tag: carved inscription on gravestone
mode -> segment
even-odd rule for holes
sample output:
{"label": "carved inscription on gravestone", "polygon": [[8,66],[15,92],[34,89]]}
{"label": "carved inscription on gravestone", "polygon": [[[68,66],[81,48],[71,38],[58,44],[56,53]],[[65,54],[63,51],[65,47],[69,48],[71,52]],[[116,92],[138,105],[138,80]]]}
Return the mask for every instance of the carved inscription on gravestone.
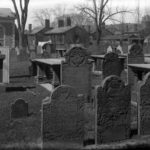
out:
{"label": "carved inscription on gravestone", "polygon": [[68,51],[65,56],[66,60],[66,62],[62,64],[62,84],[69,85],[75,88],[79,94],[83,94],[87,97],[90,97],[91,93],[91,73],[92,65],[88,60],[89,57],[85,49],[81,47],[74,47]]}
{"label": "carved inscription on gravestone", "polygon": [[109,53],[107,53],[104,58],[104,60],[102,66],[103,74],[103,78],[104,78],[111,75],[115,75],[120,76],[123,69],[123,67],[122,62],[121,64],[119,57],[118,59],[118,54],[117,54],[113,52]]}
{"label": "carved inscription on gravestone", "polygon": [[149,134],[150,134],[150,73],[146,74],[146,75],[140,88],[140,104],[139,102],[140,106],[139,105],[140,116],[138,117],[140,120],[140,134],[144,135]]}
{"label": "carved inscription on gravestone", "polygon": [[22,99],[19,99],[15,101],[16,102],[12,104],[11,109],[11,118],[16,118],[27,117],[28,115],[28,103],[26,102]]}
{"label": "carved inscription on gravestone", "polygon": [[125,139],[129,138],[130,128],[130,90],[128,86],[125,86],[123,82],[119,77],[115,76],[108,76],[103,82],[102,87],[99,87],[97,90],[97,138],[98,143],[103,143],[119,141]]}
{"label": "carved inscription on gravestone", "polygon": [[42,123],[43,129],[43,134],[42,132],[43,138],[43,144],[45,145],[46,142],[68,142],[79,143],[79,144],[83,143],[84,135],[84,100],[82,95],[82,97],[78,97],[75,89],[69,86],[62,85],[62,86],[57,87],[51,96],[51,102],[43,104],[43,125]]}

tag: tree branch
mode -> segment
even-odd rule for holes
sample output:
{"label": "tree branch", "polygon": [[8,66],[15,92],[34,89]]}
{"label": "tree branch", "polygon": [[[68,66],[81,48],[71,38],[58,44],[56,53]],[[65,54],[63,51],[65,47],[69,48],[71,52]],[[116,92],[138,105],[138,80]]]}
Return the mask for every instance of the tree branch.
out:
{"label": "tree branch", "polygon": [[13,5],[15,10],[16,16],[17,17],[18,29],[21,30],[21,24],[20,17],[16,4],[15,0],[12,0]]}
{"label": "tree branch", "polygon": [[114,16],[121,13],[129,13],[129,11],[118,11],[116,12],[111,14],[106,17],[103,21],[104,22],[109,19],[113,16]]}

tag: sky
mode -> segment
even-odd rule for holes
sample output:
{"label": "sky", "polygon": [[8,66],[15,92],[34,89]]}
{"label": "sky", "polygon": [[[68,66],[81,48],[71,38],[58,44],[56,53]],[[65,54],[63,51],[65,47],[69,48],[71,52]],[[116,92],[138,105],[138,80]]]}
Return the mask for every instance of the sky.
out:
{"label": "sky", "polygon": [[[89,0],[30,0],[29,7],[29,16],[26,24],[33,23],[33,11],[38,10],[36,9],[53,8],[57,5],[63,5],[67,7],[68,8],[72,7],[72,9],[74,5],[77,5],[83,3],[85,3]],[[150,8],[150,0],[110,0],[110,4],[113,8],[120,7],[124,7],[131,10],[135,9],[138,5],[138,1],[139,3],[140,9],[142,13],[145,13],[145,9],[146,9]],[[0,7],[3,8],[11,8],[13,12],[14,10],[11,0],[0,0]],[[131,17],[127,20],[132,20],[132,16],[129,16]]]}

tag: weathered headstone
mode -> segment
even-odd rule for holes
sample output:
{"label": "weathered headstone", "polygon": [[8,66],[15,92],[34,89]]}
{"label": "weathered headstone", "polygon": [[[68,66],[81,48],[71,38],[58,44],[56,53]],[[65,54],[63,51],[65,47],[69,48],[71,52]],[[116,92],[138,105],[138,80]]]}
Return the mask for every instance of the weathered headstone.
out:
{"label": "weathered headstone", "polygon": [[48,102],[43,103],[42,112],[43,117],[41,118],[43,119],[42,123],[42,127],[43,147],[45,147],[49,143],[76,143],[80,145],[81,144],[82,145],[84,138],[84,100],[83,95],[81,96],[77,96],[77,93],[75,89],[69,86],[62,85],[62,86],[57,87],[53,92],[51,96],[50,101]]}
{"label": "weathered headstone", "polygon": [[111,75],[115,75],[120,76],[122,71],[123,71],[123,66],[119,59],[118,54],[117,54],[113,52],[109,52],[111,53],[108,53],[104,56],[104,60],[102,65],[102,69],[103,77],[104,78]]}
{"label": "weathered headstone", "polygon": [[129,138],[130,130],[130,89],[129,87],[124,85],[124,82],[118,77],[113,75],[108,77],[107,77],[103,80],[102,85],[102,87],[98,87],[97,90],[97,112],[96,116],[97,122],[97,134],[96,132],[97,139],[97,143],[106,143],[120,141]]}
{"label": "weathered headstone", "polygon": [[27,117],[29,113],[28,112],[28,103],[26,102],[22,99],[18,99],[15,101],[16,102],[12,104],[11,107],[11,118],[18,118]]}
{"label": "weathered headstone", "polygon": [[138,104],[138,124],[139,122],[138,126],[138,130],[139,134],[143,135],[147,135],[150,134],[150,73],[147,73],[141,85],[140,86],[140,100]]}
{"label": "weathered headstone", "polygon": [[[136,46],[132,46],[131,50],[130,48],[130,53],[128,54],[127,63],[130,64],[139,64],[144,63],[144,58],[143,49],[138,45],[134,45]],[[135,81],[135,76],[133,72],[129,66],[128,69],[128,84],[133,85]]]}
{"label": "weathered headstone", "polygon": [[62,79],[61,83],[67,85],[69,85],[75,88],[79,94],[84,94],[87,99],[87,96],[89,101],[91,94],[91,79],[92,67],[92,63],[88,60],[89,56],[84,48],[80,47],[73,47],[67,52],[65,56],[66,60],[66,62],[62,64]]}

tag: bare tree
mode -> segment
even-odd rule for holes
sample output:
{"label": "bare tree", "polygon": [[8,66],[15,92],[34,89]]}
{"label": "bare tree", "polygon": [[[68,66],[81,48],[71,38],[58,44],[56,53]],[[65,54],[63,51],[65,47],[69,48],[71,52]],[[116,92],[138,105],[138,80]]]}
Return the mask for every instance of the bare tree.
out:
{"label": "bare tree", "polygon": [[17,21],[19,36],[19,47],[21,51],[24,45],[23,44],[24,36],[25,26],[27,21],[28,13],[28,7],[30,0],[19,0],[19,5],[17,8],[16,0],[11,0],[13,4],[15,11]]}
{"label": "bare tree", "polygon": [[54,26],[58,25],[57,24],[57,19],[60,17],[66,16],[65,15],[67,11],[67,10],[65,5],[60,5],[58,4],[53,7],[55,8],[43,9],[39,9],[34,11],[33,14],[34,21],[35,21],[41,25],[42,26],[44,25],[44,21],[45,19],[49,19],[51,21],[51,25]]}
{"label": "bare tree", "polygon": [[51,9],[46,9],[48,8],[44,9],[39,9],[34,11],[33,14],[34,21],[38,23],[40,26],[44,26],[45,20],[45,19],[52,20],[53,14],[53,10]]}
{"label": "bare tree", "polygon": [[86,14],[81,12],[77,13],[70,13],[69,16],[71,17],[71,21],[73,25],[89,25],[93,24],[93,20]]}
{"label": "bare tree", "polygon": [[89,16],[90,17],[94,20],[97,32],[97,44],[99,44],[101,38],[102,30],[103,26],[105,25],[106,21],[111,20],[117,21],[118,20],[113,17],[116,16],[116,15],[121,13],[125,13],[127,11],[121,10],[120,11],[117,7],[112,13],[112,9],[109,7],[108,6],[108,2],[111,0],[89,0],[91,3],[91,5],[82,5],[78,6],[78,9]]}

